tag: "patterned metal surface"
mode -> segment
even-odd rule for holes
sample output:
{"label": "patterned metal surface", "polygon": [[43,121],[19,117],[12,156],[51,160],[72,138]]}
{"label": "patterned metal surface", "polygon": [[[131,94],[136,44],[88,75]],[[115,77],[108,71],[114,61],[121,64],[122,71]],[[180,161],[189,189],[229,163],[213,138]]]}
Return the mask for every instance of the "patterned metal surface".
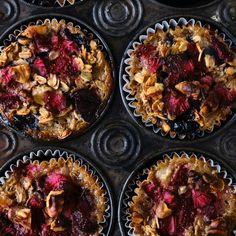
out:
{"label": "patterned metal surface", "polygon": [[16,18],[18,14],[18,10],[19,10],[18,6],[16,2],[11,0],[2,0],[0,4],[1,5],[0,10],[0,26],[4,26],[5,24],[9,22],[13,22]]}
{"label": "patterned metal surface", "polygon": [[103,1],[97,1],[94,7],[93,12],[93,16],[97,26],[105,33],[112,36],[117,37],[123,36],[132,32],[139,24],[143,13],[143,9],[140,1],[134,0],[135,1],[123,0],[107,0]]}
{"label": "patterned metal surface", "polygon": [[111,120],[100,127],[94,134],[92,138],[92,147],[94,155],[101,161],[105,163],[105,164],[114,168],[121,168],[130,164],[134,162],[140,153],[141,143],[139,132],[130,123],[125,121],[121,121]]}

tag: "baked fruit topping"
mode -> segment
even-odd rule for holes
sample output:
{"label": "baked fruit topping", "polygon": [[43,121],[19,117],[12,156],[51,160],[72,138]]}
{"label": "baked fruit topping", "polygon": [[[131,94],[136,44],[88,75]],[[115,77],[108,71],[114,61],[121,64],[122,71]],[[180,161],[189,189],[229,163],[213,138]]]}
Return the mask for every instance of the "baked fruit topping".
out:
{"label": "baked fruit topping", "polygon": [[227,182],[215,168],[211,167],[209,163],[199,159],[193,154],[188,158],[185,153],[180,157],[175,153],[172,159],[167,158],[163,161],[158,161],[156,166],[153,166],[149,171],[147,179],[138,184],[138,188],[135,189],[135,195],[130,203],[131,221],[131,226],[134,230],[134,234],[146,236],[152,235],[165,236],[175,235],[176,236],[207,236],[211,235],[220,236],[218,235],[231,236],[236,227],[236,217],[235,213],[236,207],[236,194],[233,188],[229,186]]}
{"label": "baked fruit topping", "polygon": [[135,49],[131,54],[129,72],[130,80],[128,85],[131,95],[135,97],[133,104],[136,113],[141,115],[144,121],[150,121],[156,126],[162,129],[162,135],[170,134],[171,137],[176,137],[193,139],[195,136],[203,131],[213,131],[215,125],[219,126],[227,117],[236,106],[236,54],[212,28],[195,23],[195,25],[190,24],[183,26],[177,26],[164,31],[159,29],[154,33],[149,33],[146,39],[141,44],[137,45]]}
{"label": "baked fruit topping", "polygon": [[105,201],[104,192],[101,188],[95,177],[76,161],[73,161],[71,157],[66,160],[59,158],[58,160],[52,159],[48,162],[42,162],[34,161],[29,164],[23,164],[15,169],[11,175],[0,188],[0,235],[3,236],[17,235],[26,236],[40,235],[45,236],[53,236],[76,235],[86,236],[99,235],[102,229],[101,223],[104,221],[104,215],[106,206]]}
{"label": "baked fruit topping", "polygon": [[42,25],[30,25],[17,36],[17,40],[4,48],[0,53],[0,112],[3,120],[19,131],[35,138],[50,140],[51,139],[63,139],[68,136],[83,131],[97,119],[104,108],[110,96],[112,88],[112,78],[110,65],[104,54],[95,40],[88,34],[83,33],[78,27],[74,27],[71,23],[66,24],[64,20],[58,21],[54,19],[50,21],[46,20]]}

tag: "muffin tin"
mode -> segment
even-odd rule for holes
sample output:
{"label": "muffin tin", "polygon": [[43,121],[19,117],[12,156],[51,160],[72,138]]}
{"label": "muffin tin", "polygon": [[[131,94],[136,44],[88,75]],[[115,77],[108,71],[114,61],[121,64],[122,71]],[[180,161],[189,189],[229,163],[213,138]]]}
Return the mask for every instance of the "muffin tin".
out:
{"label": "muffin tin", "polygon": [[[226,169],[235,179],[236,167],[236,125],[233,118],[217,131],[214,135],[210,134],[205,137],[191,141],[172,139],[159,136],[135,122],[124,106],[119,90],[118,80],[121,60],[129,43],[149,26],[170,18],[177,19],[181,17],[190,18],[213,22],[218,28],[224,27],[230,34],[232,41],[236,42],[236,6],[233,0],[217,1],[219,0],[198,1],[193,5],[181,5],[179,0],[160,1],[154,0],[135,0],[131,1],[125,0],[105,0],[101,1],[91,0],[77,1],[74,6],[58,7],[42,7],[27,3],[22,0],[2,0],[0,14],[0,34],[1,38],[7,37],[5,33],[14,23],[19,23],[31,17],[40,19],[43,14],[49,16],[54,14],[73,17],[84,22],[98,33],[107,44],[114,58],[115,88],[113,97],[102,118],[84,134],[64,141],[48,143],[28,139],[1,126],[0,131],[0,165],[4,165],[11,157],[20,158],[17,154],[28,152],[40,146],[44,148],[65,148],[79,153],[84,156],[103,172],[110,183],[114,197],[113,208],[114,208],[113,229],[107,235],[117,236],[122,234],[119,228],[117,217],[119,196],[127,178],[138,165],[138,163],[149,163],[149,157],[159,153],[164,153],[173,150],[185,151],[194,148],[194,152],[211,154],[213,160],[223,164]],[[9,167],[10,161],[0,171],[2,176]],[[127,235],[124,230],[123,235]],[[120,219],[119,223],[123,225]]]}

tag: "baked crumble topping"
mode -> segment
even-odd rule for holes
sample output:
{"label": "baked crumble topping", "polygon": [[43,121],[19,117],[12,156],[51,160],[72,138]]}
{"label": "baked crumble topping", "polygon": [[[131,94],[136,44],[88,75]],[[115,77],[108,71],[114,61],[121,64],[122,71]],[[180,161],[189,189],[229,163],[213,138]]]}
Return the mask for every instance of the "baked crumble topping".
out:
{"label": "baked crumble topping", "polygon": [[22,164],[16,168],[6,181],[0,188],[0,236],[18,235],[23,236],[56,236],[77,235],[86,236],[99,235],[102,229],[102,221],[103,223],[106,204],[105,201],[104,192],[96,178],[92,176],[90,172],[87,171],[86,167],[80,165],[78,161],[73,161],[72,157],[66,160],[59,158],[58,160],[52,159],[48,162],[44,161],[40,163],[39,161],[34,161],[29,164]]}
{"label": "baked crumble topping", "polygon": [[131,226],[137,235],[150,236],[152,235],[165,236],[173,235],[178,236],[205,236],[214,235],[231,236],[236,227],[236,217],[235,213],[236,207],[236,194],[233,190],[215,168],[211,167],[209,163],[197,158],[194,154],[190,156],[190,160],[185,153],[180,157],[175,153],[172,159],[167,158],[163,161],[158,161],[156,166],[153,166],[149,171],[147,179],[138,184],[138,188],[135,189],[135,194],[130,205],[131,219]]}
{"label": "baked crumble topping", "polygon": [[35,138],[46,139],[63,139],[68,136],[82,131],[95,121],[99,116],[107,102],[111,92],[112,86],[112,82],[111,71],[109,63],[96,41],[89,36],[83,33],[78,27],[74,27],[72,23],[66,24],[65,20],[58,21],[54,19],[51,21],[47,20],[41,25],[33,25],[29,26],[18,35],[16,42],[12,42],[1,51],[0,56],[0,113],[5,123],[19,131]]}
{"label": "baked crumble topping", "polygon": [[163,31],[158,29],[155,33],[149,33],[144,42],[137,46],[131,55],[129,74],[130,75],[128,88],[135,99],[133,103],[136,113],[141,115],[144,120],[149,120],[156,126],[161,128],[163,134],[171,134],[171,137],[180,136],[186,136],[190,139],[194,138],[200,131],[212,131],[215,125],[219,126],[226,118],[236,106],[236,54],[212,28],[206,26],[202,27],[198,23],[194,25],[180,26]]}

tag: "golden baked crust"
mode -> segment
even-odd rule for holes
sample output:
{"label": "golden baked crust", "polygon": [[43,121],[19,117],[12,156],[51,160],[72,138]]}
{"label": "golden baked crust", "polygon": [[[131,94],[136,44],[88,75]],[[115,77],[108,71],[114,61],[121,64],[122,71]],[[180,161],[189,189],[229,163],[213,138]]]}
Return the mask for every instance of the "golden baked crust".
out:
{"label": "golden baked crust", "polygon": [[236,207],[236,194],[233,189],[222,176],[214,166],[214,168],[207,162],[193,154],[188,158],[187,154],[179,155],[175,153],[171,158],[167,157],[162,161],[158,161],[156,165],[150,168],[147,179],[138,184],[138,188],[134,190],[136,195],[132,199],[130,204],[131,222],[131,227],[137,235],[149,236],[153,235],[198,236],[218,235],[230,236],[235,229],[236,225],[236,217],[235,213]]}
{"label": "golden baked crust", "polygon": [[79,235],[83,236],[94,235],[99,235],[103,228],[101,223],[104,223],[106,206],[106,202],[105,193],[96,177],[91,174],[84,165],[81,165],[79,161],[74,161],[70,156],[67,160],[61,157],[58,159],[52,158],[48,161],[39,162],[38,160],[25,164],[21,163],[19,167],[16,167],[10,176],[0,188],[0,235],[20,235],[25,236],[38,235],[51,236]]}
{"label": "golden baked crust", "polygon": [[46,139],[63,139],[68,136],[83,131],[97,119],[104,108],[110,96],[112,88],[112,78],[110,65],[103,52],[95,40],[82,32],[78,27],[74,27],[72,23],[67,23],[63,20],[58,21],[55,19],[51,20],[45,20],[42,24],[29,26],[17,36],[17,40],[2,50],[0,54],[0,113],[4,122],[13,127],[17,130],[35,138]]}
{"label": "golden baked crust", "polygon": [[134,50],[131,54],[128,67],[129,81],[127,88],[135,99],[133,103],[136,113],[142,116],[143,120],[152,122],[155,126],[160,127],[163,135],[170,134],[174,138],[176,134],[192,138],[201,130],[212,131],[215,125],[220,126],[222,119],[224,121],[236,104],[236,55],[216,32],[215,30],[207,26],[203,27],[197,23],[194,25],[189,23],[187,26],[177,26],[173,29],[171,28],[165,31],[159,29],[154,33],[149,32],[147,38],[140,44],[136,45]]}

